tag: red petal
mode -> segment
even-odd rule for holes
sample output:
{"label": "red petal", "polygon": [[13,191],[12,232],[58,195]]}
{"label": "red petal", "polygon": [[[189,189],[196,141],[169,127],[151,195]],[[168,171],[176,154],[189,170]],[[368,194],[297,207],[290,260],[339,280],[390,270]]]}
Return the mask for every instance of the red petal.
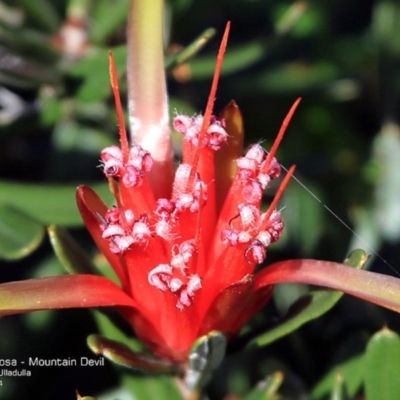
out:
{"label": "red petal", "polygon": [[[147,248],[138,248],[127,251],[122,260],[109,250],[108,243],[101,238],[101,232],[96,212],[104,215],[106,207],[94,191],[87,187],[79,187],[77,193],[78,205],[85,222],[92,236],[101,250],[113,267],[123,283],[126,290],[139,305],[140,311],[156,328],[164,343],[168,343],[168,348],[177,349],[189,342],[192,344],[197,327],[195,323],[196,317],[193,307],[181,311],[176,307],[177,297],[170,293],[164,293],[148,284],[148,274],[150,269],[165,261],[165,250],[160,240],[151,239]],[[124,275],[123,265],[125,265],[128,276]],[[179,326],[179,329],[173,328]],[[146,331],[142,336],[146,335]]]}
{"label": "red petal", "polygon": [[283,282],[297,282],[322,286],[330,288],[344,292],[395,311],[400,312],[400,279],[393,277],[368,271],[360,270],[338,263],[315,260],[289,260],[275,263],[267,267],[256,276],[255,288],[258,290],[268,285]]}
{"label": "red petal", "polygon": [[[168,320],[160,306],[158,319],[150,321],[148,315],[144,316],[143,314],[135,312],[135,310],[126,308],[121,311],[123,315],[131,324],[134,328],[135,332],[139,339],[145,343],[155,354],[162,358],[180,362],[187,362],[187,357],[191,347],[196,338],[195,333],[197,329],[197,325],[186,318],[184,313],[181,314],[179,319],[169,319],[167,328],[160,321],[160,319]],[[188,330],[188,326],[193,327],[192,331]],[[161,332],[160,328],[165,330]],[[180,311],[176,309],[179,313]]]}
{"label": "red petal", "polygon": [[107,306],[127,306],[135,308],[136,305],[132,299],[115,284],[107,278],[91,275],[68,275],[61,276],[27,280],[5,283],[0,285],[0,315],[8,315],[40,310],[71,308],[85,308]]}
{"label": "red petal", "polygon": [[255,265],[247,262],[245,258],[245,251],[248,244],[243,244],[235,246],[228,246],[221,243],[217,259],[208,259],[206,263],[208,267],[207,274],[204,279],[203,290],[207,298],[211,301],[214,299],[216,293],[233,283],[237,282],[247,275],[253,273]]}
{"label": "red petal", "polygon": [[158,338],[147,337],[150,332],[145,323],[143,328],[139,328],[144,324],[140,320],[140,315],[134,318],[134,325],[139,337],[154,349],[159,348],[156,353],[160,355],[186,353],[196,338],[195,335],[198,329],[198,324],[197,311],[195,303],[181,310],[176,307],[179,297],[175,294],[168,291],[164,292],[157,288],[150,285],[148,281],[148,275],[151,269],[158,265],[167,262],[160,238],[151,238],[146,248],[138,246],[131,250],[127,251],[124,257],[131,280],[131,290],[132,296],[140,306],[140,311],[153,326],[158,333]]}
{"label": "red petal", "polygon": [[[121,206],[125,209],[131,209],[136,215],[140,215],[144,213],[148,213],[151,214],[155,207],[155,198],[152,189],[148,180],[148,175],[144,175],[142,178],[142,182],[139,186],[131,187],[126,187],[121,181],[119,186],[120,190],[120,200]],[[164,192],[166,190],[160,182],[168,178],[163,176],[161,180],[159,177],[160,186]]]}
{"label": "red petal", "polygon": [[212,330],[219,330],[230,335],[234,335],[240,327],[236,322],[244,312],[245,313],[253,291],[253,286],[254,280],[252,275],[247,275],[242,280],[231,285],[225,288],[220,292],[207,311],[197,336],[200,336],[206,334]]}
{"label": "red petal", "polygon": [[213,232],[214,232],[210,248],[209,256],[209,260],[214,260],[220,255],[221,251],[221,246],[223,246],[221,239],[221,231],[224,229],[229,228],[229,224],[232,218],[238,215],[238,205],[244,201],[242,193],[244,186],[241,179],[236,175],[230,187],[223,204],[219,216],[218,216],[216,225]]}
{"label": "red petal", "polygon": [[266,286],[253,293],[246,306],[246,308],[241,311],[234,322],[232,324],[233,329],[238,331],[260,311],[270,299],[273,292],[273,286]]}
{"label": "red petal", "polygon": [[78,207],[86,226],[95,242],[114,270],[121,282],[123,288],[129,290],[129,281],[118,255],[110,251],[109,243],[102,238],[102,232],[100,228],[101,221],[99,221],[98,214],[103,218],[108,208],[100,198],[90,187],[84,186],[78,186],[76,194],[76,198]]}
{"label": "red petal", "polygon": [[242,156],[243,150],[243,141],[244,131],[242,115],[237,105],[233,100],[222,110],[221,115],[225,120],[228,137],[227,143],[215,154],[216,186],[217,188],[217,215],[221,209],[237,170],[236,160]]}

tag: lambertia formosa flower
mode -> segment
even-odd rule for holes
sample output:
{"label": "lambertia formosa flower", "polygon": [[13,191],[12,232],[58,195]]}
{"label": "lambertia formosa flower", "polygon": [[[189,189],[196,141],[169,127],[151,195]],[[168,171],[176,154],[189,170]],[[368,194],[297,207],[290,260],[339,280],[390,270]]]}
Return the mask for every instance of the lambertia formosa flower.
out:
{"label": "lambertia formosa flower", "polygon": [[[116,199],[116,206],[107,208],[89,187],[80,187],[77,193],[78,205],[87,227],[117,274],[123,289],[136,303],[136,311],[129,310],[127,316],[139,337],[162,357],[184,361],[195,339],[215,329],[224,332],[228,337],[234,335],[268,300],[272,290],[271,284],[255,290],[254,267],[265,260],[267,247],[280,238],[283,227],[281,216],[275,206],[283,190],[279,190],[268,211],[260,212],[262,193],[271,180],[280,176],[280,166],[272,151],[268,154],[260,145],[253,145],[242,158],[222,161],[236,164],[236,172],[229,190],[225,193],[220,208],[217,204],[218,181],[215,172],[218,167],[215,155],[228,141],[225,118],[210,114],[212,100],[205,115],[187,116],[178,114],[173,121],[174,129],[184,135],[183,161],[176,169],[174,181],[166,197],[156,198],[147,179],[153,163],[151,155],[137,144],[129,146],[120,112],[119,117],[121,147],[113,146],[104,149],[101,154],[102,166]],[[119,104],[115,70],[110,56],[112,85]],[[232,103],[224,112],[229,116],[238,111]],[[221,54],[226,46],[227,32],[222,45]],[[290,176],[288,174],[281,187],[285,186]],[[287,118],[293,114],[297,101]],[[230,181],[231,176],[221,177]]]}
{"label": "lambertia formosa flower", "polygon": [[[110,55],[110,77],[116,103],[120,134],[120,146],[108,147],[101,152],[101,165],[115,199],[115,205],[108,208],[90,187],[80,186],[77,191],[77,203],[85,224],[97,245],[117,275],[120,286],[102,275],[78,274],[0,284],[0,316],[44,309],[114,306],[129,323],[137,336],[160,358],[179,363],[186,363],[192,345],[197,338],[217,329],[231,339],[270,299],[274,284],[281,282],[300,282],[321,285],[346,292],[400,312],[400,285],[398,279],[349,267],[337,263],[314,260],[287,260],[270,265],[255,274],[255,267],[266,260],[268,246],[279,239],[284,225],[277,204],[293,173],[293,166],[282,181],[274,199],[266,211],[260,209],[264,189],[280,174],[280,165],[275,156],[284,132],[299,102],[294,102],[269,153],[258,144],[252,145],[242,157],[242,131],[239,110],[233,102],[225,108],[220,116],[212,115],[212,109],[229,30],[229,23],[222,41],[208,103],[203,115],[189,116],[177,114],[172,127],[184,136],[183,159],[172,175],[173,156],[168,149],[170,145],[169,129],[164,132],[155,124],[150,123],[160,135],[151,136],[151,129],[143,135],[147,145],[140,146],[140,139],[130,146],[125,129],[116,73],[112,55]],[[133,127],[140,132],[147,130],[142,120],[136,116]],[[168,160],[158,158],[158,151],[165,143]],[[130,104],[130,114],[138,109]]]}

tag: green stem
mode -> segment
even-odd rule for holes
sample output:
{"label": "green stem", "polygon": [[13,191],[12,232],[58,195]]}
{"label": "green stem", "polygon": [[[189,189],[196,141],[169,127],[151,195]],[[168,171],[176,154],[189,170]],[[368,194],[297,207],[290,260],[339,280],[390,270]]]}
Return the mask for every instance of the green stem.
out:
{"label": "green stem", "polygon": [[132,139],[151,153],[154,161],[153,169],[149,177],[151,186],[157,197],[169,195],[173,177],[173,156],[170,132],[166,83],[164,67],[163,36],[163,0],[131,0],[130,4],[128,32],[128,82],[129,86],[128,93],[129,116]]}

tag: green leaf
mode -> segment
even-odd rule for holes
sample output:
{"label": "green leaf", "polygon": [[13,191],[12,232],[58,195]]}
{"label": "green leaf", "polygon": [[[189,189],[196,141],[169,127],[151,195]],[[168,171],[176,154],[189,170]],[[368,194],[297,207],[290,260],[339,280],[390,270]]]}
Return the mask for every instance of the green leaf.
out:
{"label": "green leaf", "polygon": [[227,339],[221,332],[215,331],[211,331],[210,333],[197,339],[193,345],[190,353],[188,365],[189,367],[185,377],[185,383],[189,390],[194,391],[202,388],[208,381],[211,377],[214,370],[218,368],[225,355]]}
{"label": "green leaf", "polygon": [[385,327],[380,331],[373,335],[367,346],[365,361],[365,391],[367,400],[398,400],[400,391],[400,367],[399,363],[400,357],[400,337],[394,332]]}
{"label": "green leaf", "polygon": [[235,81],[232,90],[241,92],[243,94],[254,96],[265,92],[282,94],[287,93],[291,94],[316,89],[320,89],[326,85],[331,84],[334,80],[338,78],[339,72],[335,66],[327,62],[319,62],[312,64],[306,64],[298,62],[290,62],[253,75],[252,76]]}
{"label": "green leaf", "polygon": [[56,150],[64,152],[73,151],[81,152],[98,155],[102,149],[113,144],[109,136],[99,129],[94,129],[74,121],[61,121],[56,126],[53,132],[52,141]]}
{"label": "green leaf", "polygon": [[[10,51],[12,48],[12,53],[17,54],[25,58],[33,59],[42,66],[55,67],[55,63],[59,60],[60,56],[59,52],[52,45],[47,35],[41,32],[29,28],[25,26],[21,30],[22,26],[13,26],[3,20],[5,16],[0,14],[0,40],[2,44],[7,43],[7,47]],[[47,68],[42,72],[48,72]]]}
{"label": "green leaf", "polygon": [[48,232],[50,241],[55,253],[62,264],[67,271],[72,274],[97,274],[99,273],[96,267],[81,247],[66,230],[60,227],[52,225],[48,227]]}
{"label": "green leaf", "polygon": [[[362,385],[364,377],[364,371],[365,355],[361,354],[333,367],[322,379],[315,387],[312,391],[311,396],[311,400],[316,400],[325,399],[327,395],[337,392],[339,383],[338,382],[338,374],[340,374],[343,381],[342,385],[347,392],[351,399],[354,397]],[[343,397],[344,400],[346,397]]]}
{"label": "green leaf", "polygon": [[321,19],[320,15],[316,14],[315,9],[309,8],[307,7],[307,3],[301,1],[297,1],[289,6],[283,3],[277,7],[277,12],[281,15],[277,15],[275,23],[275,31],[277,35],[281,35],[294,34],[294,36],[308,36],[313,32]]}
{"label": "green leaf", "polygon": [[33,1],[29,0],[16,0],[19,4],[24,10],[29,17],[33,20],[42,28],[47,31],[51,32],[55,32],[58,28],[60,24],[60,21],[55,9],[54,10],[53,2],[48,0],[37,0]]}
{"label": "green leaf", "polygon": [[398,21],[400,17],[400,5],[395,1],[389,1],[385,0],[377,3],[374,7],[373,11],[372,32],[374,39],[378,41],[380,50],[384,51],[397,58],[400,53],[400,45],[398,40],[396,40],[400,33]]}
{"label": "green leaf", "polygon": [[118,285],[121,284],[115,272],[109,263],[104,258],[99,257],[97,264],[93,262],[82,248],[64,228],[52,225],[47,228],[51,244],[58,259],[64,268],[71,274],[84,274],[101,275],[106,277]]}
{"label": "green leaf", "polygon": [[103,336],[112,338],[116,341],[127,346],[135,353],[144,351],[146,347],[141,341],[132,335],[132,328],[120,314],[109,308],[92,309],[91,311],[95,318],[99,333]]}
{"label": "green leaf", "polygon": [[171,69],[178,65],[182,64],[188,61],[196,55],[204,46],[215,34],[216,30],[213,28],[208,28],[200,35],[189,45],[179,52],[171,56],[167,57],[165,65],[165,69]]}
{"label": "green leaf", "polygon": [[62,105],[61,101],[57,98],[51,95],[47,95],[46,91],[42,91],[41,96],[41,104],[42,106],[40,110],[40,122],[45,126],[50,126],[54,124],[60,120],[63,116],[63,112]]}
{"label": "green leaf", "polygon": [[[76,185],[40,185],[0,180],[0,205],[5,206],[12,206],[32,218],[43,224],[53,224],[69,227],[83,226],[83,222],[77,208],[75,197]],[[105,183],[92,185],[92,187],[105,201],[109,201],[113,198],[109,191],[108,185]]]}
{"label": "green leaf", "polygon": [[331,395],[330,400],[350,400],[350,399],[347,394],[346,387],[344,384],[343,376],[340,372],[336,372],[335,379],[333,389]]}
{"label": "green leaf", "polygon": [[44,229],[43,225],[35,221],[21,211],[10,205],[0,204],[0,259],[11,260],[17,260],[24,257],[34,251],[40,244],[44,237]]}
{"label": "green leaf", "polygon": [[126,367],[148,372],[157,373],[172,373],[174,374],[181,373],[179,365],[173,363],[166,360],[160,359],[148,353],[138,352],[134,352],[126,345],[113,340],[108,339],[100,335],[93,334],[87,337],[87,343],[90,349],[97,355],[102,355],[115,363]]}
{"label": "green leaf", "polygon": [[[290,236],[290,240],[298,244],[301,250],[305,254],[310,254],[314,249],[320,239],[324,225],[324,215],[322,207],[316,207],[315,198],[308,193],[300,184],[289,185],[286,189],[282,203],[286,205],[285,213],[286,217],[285,222],[285,226]],[[319,198],[323,197],[317,188],[313,187],[311,183],[307,182],[307,188]],[[307,221],[309,229],[304,230],[304,221]]]}
{"label": "green leaf", "polygon": [[112,1],[104,1],[94,3],[95,8],[93,15],[93,20],[97,22],[91,27],[90,36],[93,42],[99,44],[104,42],[111,34],[122,26],[123,26],[126,21],[128,15],[127,11],[129,8],[129,4],[128,0],[119,0],[118,2]]}
{"label": "green leaf", "polygon": [[[74,77],[82,78],[83,82],[75,98],[83,102],[98,101],[106,99],[111,94],[111,88],[109,83],[108,56],[108,49],[100,49],[97,53],[90,57],[85,58],[79,63],[70,69],[69,73]],[[126,70],[126,66],[127,50],[125,45],[112,49],[116,64],[119,74]]]}
{"label": "green leaf", "polygon": [[[249,344],[255,344],[259,346],[264,346],[294,331],[306,323],[322,315],[333,307],[339,300],[343,296],[342,292],[327,290],[315,290],[299,298],[290,308],[287,313],[272,329],[252,340]],[[368,258],[366,254],[363,250],[354,250],[345,261],[345,264],[356,268],[360,270]]]}
{"label": "green leaf", "polygon": [[[266,53],[267,49],[263,41],[254,41],[252,42],[247,42],[246,45],[240,46],[230,47],[229,50],[224,57],[223,74],[228,74],[237,72],[253,65],[262,59]],[[197,57],[190,62],[191,70],[191,76],[193,80],[208,79],[213,76],[215,68],[216,59],[215,58],[215,54],[207,56]]]}
{"label": "green leaf", "polygon": [[[128,393],[132,395],[132,398],[125,396],[123,398],[135,400],[149,399],[166,400],[183,400],[182,396],[179,391],[177,386],[176,379],[169,376],[164,376],[156,375],[136,376],[125,374],[122,380],[121,386],[128,389]],[[117,398],[122,398],[122,396]]]}
{"label": "green leaf", "polygon": [[246,396],[244,400],[277,400],[280,398],[277,392],[283,381],[284,376],[282,372],[278,371],[273,374],[267,377],[264,381],[260,382],[257,386],[251,393]]}

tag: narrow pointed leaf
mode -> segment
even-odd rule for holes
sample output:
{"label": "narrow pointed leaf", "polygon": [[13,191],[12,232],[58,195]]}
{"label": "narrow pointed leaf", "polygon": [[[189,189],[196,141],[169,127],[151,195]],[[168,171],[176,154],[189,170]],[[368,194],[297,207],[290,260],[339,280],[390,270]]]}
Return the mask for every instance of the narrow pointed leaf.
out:
{"label": "narrow pointed leaf", "polygon": [[17,260],[26,256],[36,249],[40,244],[44,237],[44,229],[43,225],[35,221],[19,210],[11,206],[0,204],[0,259],[11,260]]}
{"label": "narrow pointed leaf", "polygon": [[398,400],[400,391],[400,368],[399,364],[400,356],[400,337],[394,332],[385,327],[374,335],[370,340],[367,347],[365,359],[365,391],[367,400]]}
{"label": "narrow pointed leaf", "polygon": [[284,282],[296,282],[322,286],[341,291],[397,312],[400,312],[400,279],[394,277],[368,271],[355,269],[342,264],[325,261],[301,259],[303,260],[288,260],[272,264],[259,273],[256,277],[255,285],[256,289],[268,285]]}
{"label": "narrow pointed leaf", "polygon": [[284,377],[283,372],[278,371],[273,374],[269,376],[263,381],[257,385],[257,386],[251,393],[246,396],[244,400],[278,400],[280,397],[277,392],[283,381]]}
{"label": "narrow pointed leaf", "polygon": [[225,336],[221,332],[213,331],[206,335],[201,337],[194,343],[189,356],[189,368],[185,377],[185,383],[189,390],[194,391],[202,388],[208,381],[211,377],[213,372],[221,363],[225,355],[226,345],[227,341]]}
{"label": "narrow pointed leaf", "polygon": [[55,32],[60,25],[60,21],[53,2],[48,0],[37,0],[33,2],[29,0],[18,0],[17,2],[24,10],[27,15],[33,20],[43,29],[50,32]]}
{"label": "narrow pointed leaf", "polygon": [[66,276],[59,276],[5,283],[0,285],[0,316],[16,314],[31,311],[54,309],[75,308],[84,308],[108,306],[124,306],[135,307],[134,301],[129,297],[115,284],[109,280],[100,276],[86,275],[68,275]]}
{"label": "narrow pointed leaf", "polygon": [[[248,42],[244,45],[231,46],[224,59],[224,74],[229,74],[237,72],[249,67],[255,64],[264,57],[266,52],[268,51],[268,47],[265,45],[265,41],[255,40],[251,42]],[[204,56],[199,56],[193,59],[190,64],[191,66],[191,71],[192,79],[195,80],[208,79],[213,76],[215,65],[215,57],[210,55],[206,55]],[[252,89],[253,91],[257,88],[251,88],[247,87],[247,92]]]}
{"label": "narrow pointed leaf", "polygon": [[333,389],[331,395],[330,400],[350,400],[349,396],[347,394],[346,386],[345,386],[343,377],[341,373],[337,372],[335,376],[335,379]]}
{"label": "narrow pointed leaf", "polygon": [[216,31],[215,28],[208,28],[204,31],[196,38],[186,47],[182,50],[170,57],[165,61],[165,68],[168,70],[173,68],[183,63],[187,62],[197,54],[211,38],[215,35]]}
{"label": "narrow pointed leaf", "polygon": [[[327,290],[319,290],[317,291],[312,291],[298,299],[290,308],[285,316],[274,327],[250,342],[250,344],[255,344],[259,346],[264,346],[296,330],[301,326],[308,322],[321,316],[335,305],[343,295],[342,292]],[[368,258],[365,252],[361,250],[354,250],[345,261],[345,264],[357,268],[361,268]]]}
{"label": "narrow pointed leaf", "polygon": [[64,228],[52,225],[47,228],[48,230],[49,238],[56,255],[66,270],[71,274],[99,274],[96,267],[80,246]]}
{"label": "narrow pointed leaf", "polygon": [[321,380],[313,389],[311,395],[311,399],[314,400],[326,399],[329,394],[332,394],[332,390],[334,389],[336,384],[337,374],[340,373],[343,379],[347,394],[353,399],[363,383],[364,377],[365,354],[360,354],[338,365],[335,365]]}
{"label": "narrow pointed leaf", "polygon": [[143,371],[154,373],[179,373],[179,365],[155,357],[148,353],[136,352],[133,351],[126,345],[113,340],[108,339],[100,335],[94,334],[87,337],[87,343],[90,349],[97,355],[102,355],[117,364],[127,367]]}
{"label": "narrow pointed leaf", "polygon": [[[111,87],[104,83],[109,81],[108,70],[108,55],[109,49],[99,49],[92,55],[84,59],[70,69],[69,72],[73,77],[81,78],[84,80],[80,87],[78,92],[75,97],[77,99],[83,102],[99,101],[107,98],[111,92]],[[127,56],[127,50],[126,46],[120,46],[112,49],[112,51],[118,70],[122,72],[124,70]],[[92,72],[96,70],[96,74]]]}

